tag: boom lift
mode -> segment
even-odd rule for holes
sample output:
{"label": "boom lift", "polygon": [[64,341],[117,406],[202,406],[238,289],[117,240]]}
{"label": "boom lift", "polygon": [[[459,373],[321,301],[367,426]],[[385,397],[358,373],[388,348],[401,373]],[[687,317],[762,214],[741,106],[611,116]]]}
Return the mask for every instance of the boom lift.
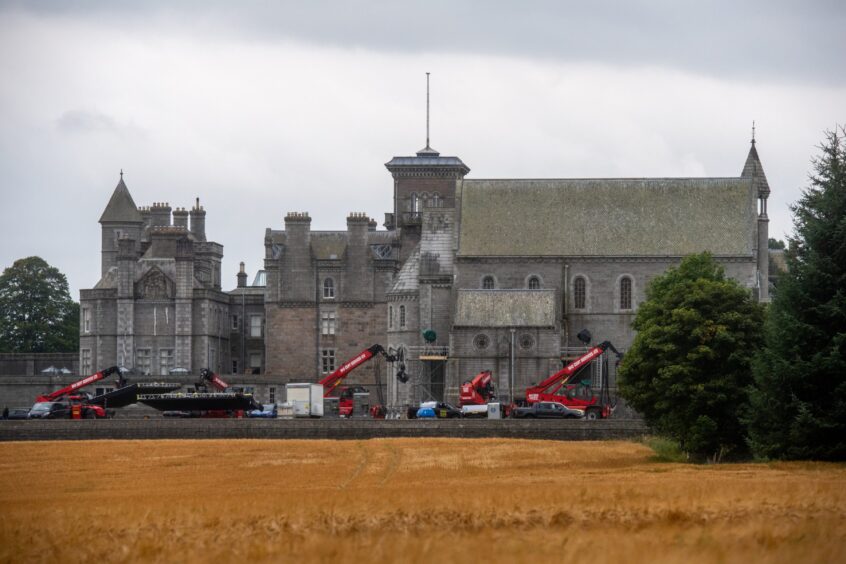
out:
{"label": "boom lift", "polygon": [[[345,362],[336,370],[318,382],[324,387],[324,397],[330,397],[343,380],[349,373],[375,356],[382,355],[390,363],[401,362],[398,376],[404,375],[405,368],[400,354],[394,354],[387,352],[380,344],[374,344],[361,352],[351,359]],[[348,417],[353,414],[353,401],[354,393],[365,390],[362,386],[341,387],[339,397],[339,414]],[[371,408],[371,416],[376,417],[384,417],[385,411],[381,396],[381,380],[377,377],[377,391],[381,405],[376,405]]]}
{"label": "boom lift", "polygon": [[608,341],[604,341],[540,383],[526,389],[526,404],[531,405],[538,402],[558,402],[568,407],[584,411],[586,419],[608,418],[613,411],[614,407],[609,400],[607,389],[607,379],[603,380],[600,397],[595,396],[590,386],[575,382],[576,376],[595,359],[600,357],[608,348],[617,355],[618,360],[622,358],[622,354]]}
{"label": "boom lift", "polygon": [[89,418],[106,418],[108,415],[106,409],[102,406],[88,403],[88,395],[74,393],[84,387],[99,381],[113,374],[120,373],[118,366],[112,366],[46,395],[37,395],[35,404],[55,402],[63,400],[67,400],[70,405],[70,417],[74,419]]}
{"label": "boom lift", "polygon": [[230,386],[216,374],[207,368],[201,369],[201,380],[195,383],[195,387],[198,391],[207,388],[207,383],[209,383],[220,392],[225,392]]}
{"label": "boom lift", "polygon": [[492,372],[489,370],[484,370],[475,376],[472,380],[465,382],[461,385],[459,399],[459,406],[462,407],[466,405],[484,405],[496,399],[495,392],[492,380]]}

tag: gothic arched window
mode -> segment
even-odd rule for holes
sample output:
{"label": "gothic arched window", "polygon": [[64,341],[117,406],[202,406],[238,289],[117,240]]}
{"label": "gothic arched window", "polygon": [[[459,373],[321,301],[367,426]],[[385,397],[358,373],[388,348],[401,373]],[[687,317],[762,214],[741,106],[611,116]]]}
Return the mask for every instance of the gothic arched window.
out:
{"label": "gothic arched window", "polygon": [[531,276],[528,280],[528,289],[532,290],[536,290],[541,288],[540,278],[537,276]]}
{"label": "gothic arched window", "polygon": [[632,308],[632,281],[630,277],[626,276],[620,279],[620,309],[627,310]]}
{"label": "gothic arched window", "polygon": [[573,286],[574,300],[574,309],[585,309],[586,305],[586,282],[585,277],[579,276],[575,278]]}
{"label": "gothic arched window", "polygon": [[334,280],[328,277],[323,280],[323,299],[335,299],[335,289]]}
{"label": "gothic arched window", "polygon": [[400,328],[405,328],[406,324],[406,309],[404,305],[401,305],[399,309],[399,322]]}
{"label": "gothic arched window", "polygon": [[495,281],[493,277],[494,276],[487,275],[489,276],[485,276],[482,280],[482,289],[494,289],[495,287]]}

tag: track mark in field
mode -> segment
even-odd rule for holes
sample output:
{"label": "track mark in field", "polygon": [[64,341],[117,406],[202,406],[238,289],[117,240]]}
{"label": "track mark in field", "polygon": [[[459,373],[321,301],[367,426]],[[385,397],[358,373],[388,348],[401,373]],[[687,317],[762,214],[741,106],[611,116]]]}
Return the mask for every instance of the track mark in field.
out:
{"label": "track mark in field", "polygon": [[383,485],[396,471],[399,465],[401,455],[396,446],[390,443],[385,443],[384,447],[389,451],[390,457],[384,474],[379,482],[379,485]]}
{"label": "track mark in field", "polygon": [[357,441],[357,447],[360,452],[360,459],[357,465],[346,479],[339,484],[339,489],[345,489],[355,480],[360,476],[369,463],[370,459],[368,450],[362,441]]}

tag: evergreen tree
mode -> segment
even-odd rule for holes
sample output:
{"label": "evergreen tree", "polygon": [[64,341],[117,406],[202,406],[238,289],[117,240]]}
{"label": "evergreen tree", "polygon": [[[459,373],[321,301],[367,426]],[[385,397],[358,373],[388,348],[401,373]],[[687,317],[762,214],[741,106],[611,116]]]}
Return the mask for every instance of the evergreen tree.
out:
{"label": "evergreen tree", "polygon": [[29,257],[16,261],[0,275],[0,352],[74,352],[78,350],[79,338],[79,306],[71,299],[66,276],[39,257]]}
{"label": "evergreen tree", "polygon": [[647,300],[640,305],[633,326],[637,332],[632,345],[622,361],[618,375],[620,392],[630,405],[640,412],[652,429],[677,441],[682,449],[695,459],[719,460],[728,453],[735,455],[745,452],[745,431],[739,419],[739,412],[748,404],[748,389],[752,380],[750,363],[754,350],[760,345],[764,310],[755,302],[749,290],[725,276],[723,268],[707,253],[686,257],[679,266],[652,280],[647,289]]}
{"label": "evergreen tree", "polygon": [[795,233],[786,252],[788,271],[780,277],[778,292],[771,305],[765,331],[766,346],[756,359],[754,369],[755,382],[751,394],[751,409],[748,415],[750,445],[755,453],[763,457],[839,460],[846,460],[846,155],[845,130],[827,132],[820,156],[812,161],[814,170],[809,185],[798,202],[792,206]]}

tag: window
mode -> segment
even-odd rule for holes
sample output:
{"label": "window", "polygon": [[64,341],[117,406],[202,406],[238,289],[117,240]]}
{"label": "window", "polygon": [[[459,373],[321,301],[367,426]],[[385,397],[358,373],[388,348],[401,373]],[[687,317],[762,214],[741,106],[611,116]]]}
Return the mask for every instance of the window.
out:
{"label": "window", "polygon": [[142,375],[151,375],[151,349],[137,349],[136,352],[135,367]]}
{"label": "window", "polygon": [[393,328],[393,307],[389,305],[388,320],[388,328],[391,329]]}
{"label": "window", "polygon": [[432,197],[431,203],[431,207],[436,208],[441,207],[441,201],[440,196],[438,193],[434,193]]}
{"label": "window", "polygon": [[412,193],[411,198],[411,209],[412,213],[418,213],[419,211],[420,203],[419,205],[420,199],[420,198],[416,193]]}
{"label": "window", "polygon": [[95,388],[95,394],[93,395],[97,396],[104,395],[113,391],[114,391],[114,388],[108,387],[99,387]]}
{"label": "window", "polygon": [[485,276],[482,280],[482,289],[494,289],[495,287],[495,281],[493,277],[494,276]]}
{"label": "window", "polygon": [[90,308],[82,308],[83,330],[84,333],[91,333],[91,312]]}
{"label": "window", "polygon": [[632,279],[626,276],[620,279],[620,309],[627,310],[632,309]]}
{"label": "window", "polygon": [[237,360],[233,360],[232,363],[232,369],[231,373],[234,374],[238,374],[238,362]]}
{"label": "window", "polygon": [[574,309],[585,309],[586,305],[586,279],[580,276],[575,278],[574,283]]}
{"label": "window", "polygon": [[271,386],[270,388],[269,386],[268,393],[269,403],[272,404],[276,403],[276,387]]}
{"label": "window", "polygon": [[325,278],[323,282],[323,299],[335,299],[335,289],[334,280],[331,278]]}
{"label": "window", "polygon": [[328,374],[335,371],[335,349],[321,349],[322,371],[323,374]]}
{"label": "window", "polygon": [[82,375],[88,375],[93,372],[92,368],[91,359],[91,349],[81,349],[81,362],[80,371]]}
{"label": "window", "polygon": [[401,305],[399,309],[399,318],[400,316],[399,322],[400,328],[405,328],[406,324],[406,310],[404,305]]}
{"label": "window", "polygon": [[479,334],[474,337],[473,343],[475,348],[479,350],[485,350],[489,345],[490,341],[487,335],[483,334]]}
{"label": "window", "polygon": [[249,357],[250,363],[250,372],[253,374],[261,374],[262,358],[261,353],[251,353]]}
{"label": "window", "polygon": [[535,276],[531,276],[528,280],[528,289],[535,290],[540,289],[540,281],[539,277]]}
{"label": "window", "polygon": [[336,324],[335,323],[335,312],[325,312],[321,314],[321,328],[322,335],[335,335]]}
{"label": "window", "polygon": [[164,375],[169,375],[170,370],[174,368],[174,349],[159,349],[159,374]]}
{"label": "window", "polygon": [[262,316],[258,315],[251,315],[250,318],[250,337],[262,337]]}
{"label": "window", "polygon": [[231,320],[231,329],[234,330],[238,330],[239,328],[239,319],[237,315],[232,315]]}

